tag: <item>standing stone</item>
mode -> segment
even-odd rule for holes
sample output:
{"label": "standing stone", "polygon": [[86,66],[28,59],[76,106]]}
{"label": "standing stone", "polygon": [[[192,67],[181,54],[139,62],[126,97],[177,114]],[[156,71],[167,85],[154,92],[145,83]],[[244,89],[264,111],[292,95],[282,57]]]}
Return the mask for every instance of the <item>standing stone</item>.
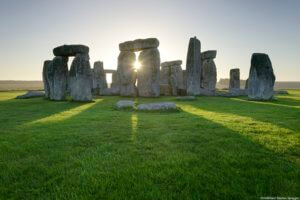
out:
{"label": "standing stone", "polygon": [[184,89],[183,78],[183,74],[182,69],[180,65],[174,65],[169,68],[171,69],[170,76],[170,83],[172,90],[172,95],[175,96],[179,95],[179,90],[180,90]]}
{"label": "standing stone", "polygon": [[275,76],[273,70],[271,61],[268,55],[267,54],[259,53],[255,53],[252,55],[251,62],[251,66],[248,81],[248,98],[252,100],[270,100],[273,98],[274,90]]}
{"label": "standing stone", "polygon": [[106,74],[103,67],[103,62],[99,61],[98,61],[94,63],[94,68],[92,70],[93,82],[93,86],[92,90],[94,94],[99,95],[103,95],[105,92],[107,88],[107,85]]}
{"label": "standing stone", "polygon": [[68,59],[67,57],[57,56],[47,65],[47,71],[45,79],[48,80],[49,91],[48,92],[49,99],[54,100],[64,100],[66,96],[67,90],[68,84],[67,86],[68,76],[68,64],[67,66]]}
{"label": "standing stone", "polygon": [[160,77],[160,84],[167,85],[169,85],[170,81],[170,66],[166,66],[162,64],[164,63],[161,64]]}
{"label": "standing stone", "polygon": [[92,74],[89,59],[89,55],[87,54],[77,54],[72,63],[70,71],[70,76],[69,80],[70,84],[70,93],[72,100],[77,101],[91,101],[92,99],[92,95],[91,91],[92,87]]}
{"label": "standing stone", "polygon": [[45,98],[49,98],[50,96],[50,89],[49,82],[47,74],[48,70],[48,67],[51,62],[51,60],[48,60],[44,61],[44,62],[42,75],[44,88],[45,94]]}
{"label": "standing stone", "polygon": [[123,96],[136,96],[136,88],[135,84],[136,80],[136,73],[134,67],[134,62],[136,61],[136,57],[134,52],[126,51],[121,51],[118,58],[118,69],[117,69],[120,85],[120,95]]}
{"label": "standing stone", "polygon": [[240,92],[240,69],[236,68],[237,69],[231,69],[230,72],[230,77],[229,88],[229,92],[234,95],[238,95]]}
{"label": "standing stone", "polygon": [[158,49],[156,48],[150,48],[152,49],[147,49],[142,51],[139,56],[139,62],[141,63],[141,67],[138,71],[138,84],[137,82],[139,96],[144,97],[156,97],[160,96],[160,54]]}
{"label": "standing stone", "polygon": [[195,37],[194,38],[190,38],[187,56],[186,67],[186,72],[187,90],[187,94],[190,95],[200,95],[200,87],[201,67],[201,45],[199,40]]}
{"label": "standing stone", "polygon": [[217,75],[217,71],[215,63],[213,59],[216,57],[216,51],[206,51],[201,54],[202,60],[201,80],[201,88],[206,91],[206,93],[213,95],[214,94],[216,89]]}

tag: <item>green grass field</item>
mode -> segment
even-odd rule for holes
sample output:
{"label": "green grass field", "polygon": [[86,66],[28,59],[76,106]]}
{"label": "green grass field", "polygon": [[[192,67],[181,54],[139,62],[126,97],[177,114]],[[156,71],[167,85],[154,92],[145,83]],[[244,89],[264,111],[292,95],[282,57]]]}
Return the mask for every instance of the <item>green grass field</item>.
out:
{"label": "green grass field", "polygon": [[[260,102],[248,101],[244,98],[198,97],[197,101],[176,102],[182,111],[173,113],[150,113],[130,111],[116,111],[113,107],[120,97],[111,97],[97,98],[93,103],[53,102],[41,98],[17,100],[13,98],[23,92],[0,92],[0,199],[167,199],[257,199],[268,196],[291,197],[300,197],[300,90],[289,90],[290,94],[277,96],[277,100],[270,102]],[[159,101],[175,101],[175,97],[162,97],[158,99],[135,99],[137,103]]]}

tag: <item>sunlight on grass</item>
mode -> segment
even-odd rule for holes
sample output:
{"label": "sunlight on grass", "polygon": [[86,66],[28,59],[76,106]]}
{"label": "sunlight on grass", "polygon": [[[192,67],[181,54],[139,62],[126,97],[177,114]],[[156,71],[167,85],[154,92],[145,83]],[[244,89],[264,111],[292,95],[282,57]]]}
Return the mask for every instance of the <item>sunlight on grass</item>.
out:
{"label": "sunlight on grass", "polygon": [[189,105],[180,104],[180,108],[184,111],[196,115],[214,122],[220,124],[225,127],[248,137],[269,149],[279,153],[284,153],[291,149],[296,148],[299,143],[299,139],[293,131],[289,129],[280,127],[276,125],[270,123],[258,121],[250,117],[246,117],[233,114],[225,113],[220,113],[203,110]]}
{"label": "sunlight on grass", "polygon": [[132,133],[132,141],[134,142],[136,141],[137,131],[137,126],[138,120],[137,115],[136,113],[132,113],[131,119]]}
{"label": "sunlight on grass", "polygon": [[84,111],[90,108],[96,104],[97,103],[103,100],[104,99],[97,99],[97,100],[91,103],[79,104],[80,105],[72,109],[55,114],[47,117],[30,122],[24,125],[32,125],[42,123],[49,123],[57,122],[68,119],[74,116],[79,114]]}
{"label": "sunlight on grass", "polygon": [[244,102],[258,104],[270,105],[275,106],[285,107],[294,108],[298,108],[296,109],[300,108],[300,103],[299,106],[288,105],[280,104],[272,103],[272,100],[271,102],[267,101],[250,101],[243,99],[235,98],[230,99],[232,100]]}

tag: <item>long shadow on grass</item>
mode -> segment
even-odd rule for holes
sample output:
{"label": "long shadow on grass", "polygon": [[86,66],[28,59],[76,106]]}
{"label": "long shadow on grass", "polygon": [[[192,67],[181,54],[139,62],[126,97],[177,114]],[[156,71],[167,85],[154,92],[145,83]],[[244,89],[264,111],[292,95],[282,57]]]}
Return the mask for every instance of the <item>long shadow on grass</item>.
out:
{"label": "long shadow on grass", "polygon": [[[291,130],[296,131],[300,130],[299,118],[300,116],[300,110],[297,108],[285,107],[273,104],[277,101],[269,102],[263,102],[249,101],[244,98],[231,98],[209,97],[199,97],[198,101],[192,102],[187,102],[185,103],[204,110],[211,111],[218,113],[225,113],[248,117],[252,118],[256,120],[264,122],[271,123],[277,126]],[[277,102],[281,102],[278,99]]]}
{"label": "long shadow on grass", "polygon": [[[185,112],[177,113],[141,113],[137,112],[136,114],[136,140],[134,144],[137,150],[135,156],[139,157],[139,163],[135,163],[135,169],[131,171],[127,175],[138,174],[142,176],[128,181],[142,185],[158,195],[162,195],[162,199],[173,198],[184,199],[188,193],[189,198],[200,199],[234,199],[257,198],[261,196],[297,196],[299,181],[296,176],[299,176],[299,165],[295,164],[267,149],[263,146],[252,141],[248,138],[226,127],[197,115]],[[133,191],[127,193],[131,195],[138,191]],[[120,174],[126,176],[126,170]],[[130,190],[129,187],[121,190]],[[145,184],[145,179],[150,182]]]}

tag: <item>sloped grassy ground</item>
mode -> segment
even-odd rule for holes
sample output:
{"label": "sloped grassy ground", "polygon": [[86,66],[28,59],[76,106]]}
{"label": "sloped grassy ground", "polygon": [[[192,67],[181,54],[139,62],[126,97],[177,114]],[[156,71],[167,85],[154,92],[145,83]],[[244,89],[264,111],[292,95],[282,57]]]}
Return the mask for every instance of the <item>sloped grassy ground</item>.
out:
{"label": "sloped grassy ground", "polygon": [[[263,196],[300,197],[300,90],[291,90],[289,95],[281,95],[271,102],[258,102],[248,101],[244,98],[198,97],[197,101],[176,101],[182,111],[173,113],[147,113],[131,111],[116,111],[113,107],[120,97],[111,97],[97,98],[93,103],[55,102],[45,100],[41,98],[22,100],[12,99],[23,92],[0,92],[0,199],[258,199]],[[135,99],[136,102],[175,101],[174,97],[163,97],[158,99]]]}

